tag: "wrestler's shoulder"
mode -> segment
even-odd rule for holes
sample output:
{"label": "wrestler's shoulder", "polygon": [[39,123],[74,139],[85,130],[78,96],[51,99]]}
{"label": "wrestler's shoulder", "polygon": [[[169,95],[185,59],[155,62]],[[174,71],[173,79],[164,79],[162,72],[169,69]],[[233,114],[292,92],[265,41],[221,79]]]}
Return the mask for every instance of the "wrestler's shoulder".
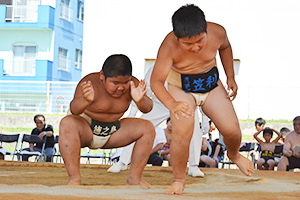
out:
{"label": "wrestler's shoulder", "polygon": [[207,22],[207,30],[208,34],[212,34],[220,36],[224,36],[226,34],[226,30],[225,29],[222,25],[212,22]]}

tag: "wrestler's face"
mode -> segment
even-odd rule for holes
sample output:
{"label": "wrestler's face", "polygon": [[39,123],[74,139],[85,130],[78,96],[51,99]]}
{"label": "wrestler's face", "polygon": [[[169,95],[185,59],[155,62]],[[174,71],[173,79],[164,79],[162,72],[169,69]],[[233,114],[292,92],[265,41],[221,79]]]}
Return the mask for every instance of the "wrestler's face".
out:
{"label": "wrestler's face", "polygon": [[194,54],[197,54],[201,52],[205,46],[207,41],[207,37],[206,33],[201,33],[201,34],[194,36],[190,37],[186,37],[180,38],[178,39],[180,44],[183,49]]}
{"label": "wrestler's face", "polygon": [[118,98],[122,96],[123,94],[127,93],[129,89],[129,85],[131,78],[131,76],[119,76],[115,77],[109,77],[104,81],[105,85],[105,87],[108,93],[112,95],[113,97]]}
{"label": "wrestler's face", "polygon": [[263,136],[263,138],[267,141],[265,142],[270,142],[270,141],[272,137],[272,135],[268,133],[265,133]]}
{"label": "wrestler's face", "polygon": [[40,117],[36,118],[36,123],[35,121],[36,125],[36,126],[39,131],[43,130],[45,123],[43,117]]}
{"label": "wrestler's face", "polygon": [[300,120],[295,120],[293,124],[295,132],[298,134],[300,134]]}

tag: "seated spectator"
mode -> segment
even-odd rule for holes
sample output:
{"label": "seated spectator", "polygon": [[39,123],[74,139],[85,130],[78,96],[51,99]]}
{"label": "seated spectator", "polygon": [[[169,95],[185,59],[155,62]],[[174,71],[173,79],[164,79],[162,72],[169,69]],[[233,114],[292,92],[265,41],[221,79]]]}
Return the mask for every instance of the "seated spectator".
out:
{"label": "seated spectator", "polygon": [[200,158],[199,167],[205,167],[207,166],[211,168],[215,168],[216,166],[215,160],[213,159],[209,156],[211,147],[206,137],[203,137],[202,140],[201,154]]}
{"label": "seated spectator", "polygon": [[278,144],[284,144],[285,142],[285,138],[286,136],[290,131],[291,130],[285,127],[284,127],[280,129],[281,137],[281,138],[278,142]]}
{"label": "seated spectator", "polygon": [[[51,162],[51,158],[54,144],[53,127],[50,125],[45,123],[45,117],[42,115],[35,115],[34,117],[34,121],[36,125],[36,128],[33,129],[31,133],[31,135],[36,135],[42,140],[47,134],[47,138],[45,146],[45,150],[44,152],[46,156],[46,162]],[[29,148],[22,149],[32,152],[36,152],[34,151],[42,152],[42,142],[38,143],[37,142],[35,146],[31,142]],[[30,155],[22,155],[22,161],[28,161],[28,159]]]}
{"label": "seated spectator", "polygon": [[[262,169],[269,170],[274,170],[275,162],[274,158],[274,154],[275,146],[280,138],[281,138],[281,134],[277,131],[273,129],[267,127],[267,128],[257,131],[254,135],[254,137],[258,142],[261,146],[261,157],[257,162],[257,166],[259,170],[264,170]],[[263,137],[265,140],[266,141],[262,141],[258,136],[263,130]],[[273,136],[273,131],[278,135],[276,139],[271,142],[271,140]]]}
{"label": "seated spectator", "polygon": [[172,138],[172,124],[170,118],[168,118],[166,122],[167,123],[167,127],[164,130],[166,139],[166,143],[164,144],[162,150],[161,148],[160,153],[163,159],[168,161],[168,165],[171,166],[170,150],[170,146]]}
{"label": "seated spectator", "polygon": [[[208,136],[209,140],[207,144],[207,146],[205,143],[205,141],[201,144],[208,147],[210,150],[211,148],[211,152],[207,153],[206,154],[207,155],[205,156],[200,157],[200,162],[201,160],[205,163],[204,161],[208,162],[206,164],[211,167],[211,163],[212,165],[213,163],[214,167],[218,167],[218,163],[221,161],[223,156],[224,156],[223,143],[223,138],[221,134],[219,132],[214,123],[210,120],[209,122],[210,126]],[[211,159],[209,159],[206,157],[207,156]],[[203,151],[204,155],[205,155],[205,153]],[[213,161],[213,162],[211,161],[212,159]]]}
{"label": "seated spectator", "polygon": [[300,116],[296,116],[293,121],[294,131],[292,131],[286,136],[284,145],[283,154],[283,155],[280,160],[278,166],[278,171],[288,171],[295,168],[300,168]]}
{"label": "seated spectator", "polygon": [[212,145],[212,152],[210,157],[215,161],[215,165],[217,169],[219,163],[222,159],[224,155],[224,152],[222,143],[220,143],[220,139],[216,139],[211,145]]}
{"label": "seated spectator", "polygon": [[[259,131],[263,129],[264,129],[264,127],[266,123],[266,121],[262,118],[257,118],[255,121],[255,128],[252,132],[250,138],[250,143],[258,143],[256,139],[254,138],[254,134]],[[253,149],[255,150],[250,151],[250,157],[252,158],[252,162],[256,161],[259,159],[259,155],[258,151],[257,153],[258,149]],[[259,134],[258,137],[260,138]]]}
{"label": "seated spectator", "polygon": [[160,156],[159,152],[163,147],[163,146],[167,141],[166,142],[166,137],[164,131],[164,129],[158,126],[155,130],[156,131],[156,135],[154,140],[153,145],[152,151],[149,158],[147,162],[147,164],[152,164],[154,166],[161,166],[163,162],[163,158]]}

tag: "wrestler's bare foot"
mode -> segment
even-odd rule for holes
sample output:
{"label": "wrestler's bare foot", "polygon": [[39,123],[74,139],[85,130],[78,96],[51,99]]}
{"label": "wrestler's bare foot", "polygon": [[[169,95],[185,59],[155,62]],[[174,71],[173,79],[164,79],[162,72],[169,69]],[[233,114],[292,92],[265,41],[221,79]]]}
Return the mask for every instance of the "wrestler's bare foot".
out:
{"label": "wrestler's bare foot", "polygon": [[237,155],[231,156],[228,152],[228,157],[229,157],[231,161],[237,165],[241,171],[242,172],[247,176],[251,176],[254,172],[254,166],[252,162],[250,160],[238,153]]}
{"label": "wrestler's bare foot", "polygon": [[138,185],[142,187],[143,188],[149,189],[151,186],[150,184],[145,181],[141,179],[139,181],[135,181],[127,179],[126,184],[127,185]]}
{"label": "wrestler's bare foot", "polygon": [[72,178],[72,180],[70,177],[68,185],[73,186],[81,185],[81,179],[76,178]]}
{"label": "wrestler's bare foot", "polygon": [[185,181],[175,181],[174,179],[173,183],[170,188],[168,188],[165,192],[165,194],[174,194],[181,195],[184,189],[185,183]]}

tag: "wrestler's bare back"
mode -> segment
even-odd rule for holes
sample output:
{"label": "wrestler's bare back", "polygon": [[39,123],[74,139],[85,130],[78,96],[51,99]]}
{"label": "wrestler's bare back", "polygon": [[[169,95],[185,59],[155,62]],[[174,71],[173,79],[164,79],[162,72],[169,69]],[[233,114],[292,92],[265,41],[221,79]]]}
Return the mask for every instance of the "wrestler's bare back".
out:
{"label": "wrestler's bare back", "polygon": [[[166,55],[167,57],[172,59],[172,69],[182,74],[197,74],[205,72],[209,70],[216,65],[216,54],[219,49],[226,48],[230,45],[227,38],[225,29],[220,25],[208,21],[207,26],[207,35],[206,33],[203,39],[204,45],[200,51],[196,53],[192,53],[182,48],[180,43],[176,36],[171,31],[166,37],[162,44],[161,48],[169,49],[166,51],[171,55]],[[192,42],[195,42],[199,40],[199,36],[195,36],[187,39]],[[183,42],[189,42],[185,41],[183,38]]]}
{"label": "wrestler's bare back", "polygon": [[[121,118],[128,108],[132,100],[130,96],[130,90],[129,90],[121,96],[117,98],[115,98],[107,92],[101,79],[99,71],[98,73],[93,73],[88,75],[81,80],[81,82],[87,81],[85,82],[91,81],[94,91],[94,101],[85,109],[84,113],[93,119],[98,121],[105,122],[112,122],[116,121]],[[81,87],[76,87],[75,97],[82,96]],[[80,86],[80,83],[77,85]]]}

